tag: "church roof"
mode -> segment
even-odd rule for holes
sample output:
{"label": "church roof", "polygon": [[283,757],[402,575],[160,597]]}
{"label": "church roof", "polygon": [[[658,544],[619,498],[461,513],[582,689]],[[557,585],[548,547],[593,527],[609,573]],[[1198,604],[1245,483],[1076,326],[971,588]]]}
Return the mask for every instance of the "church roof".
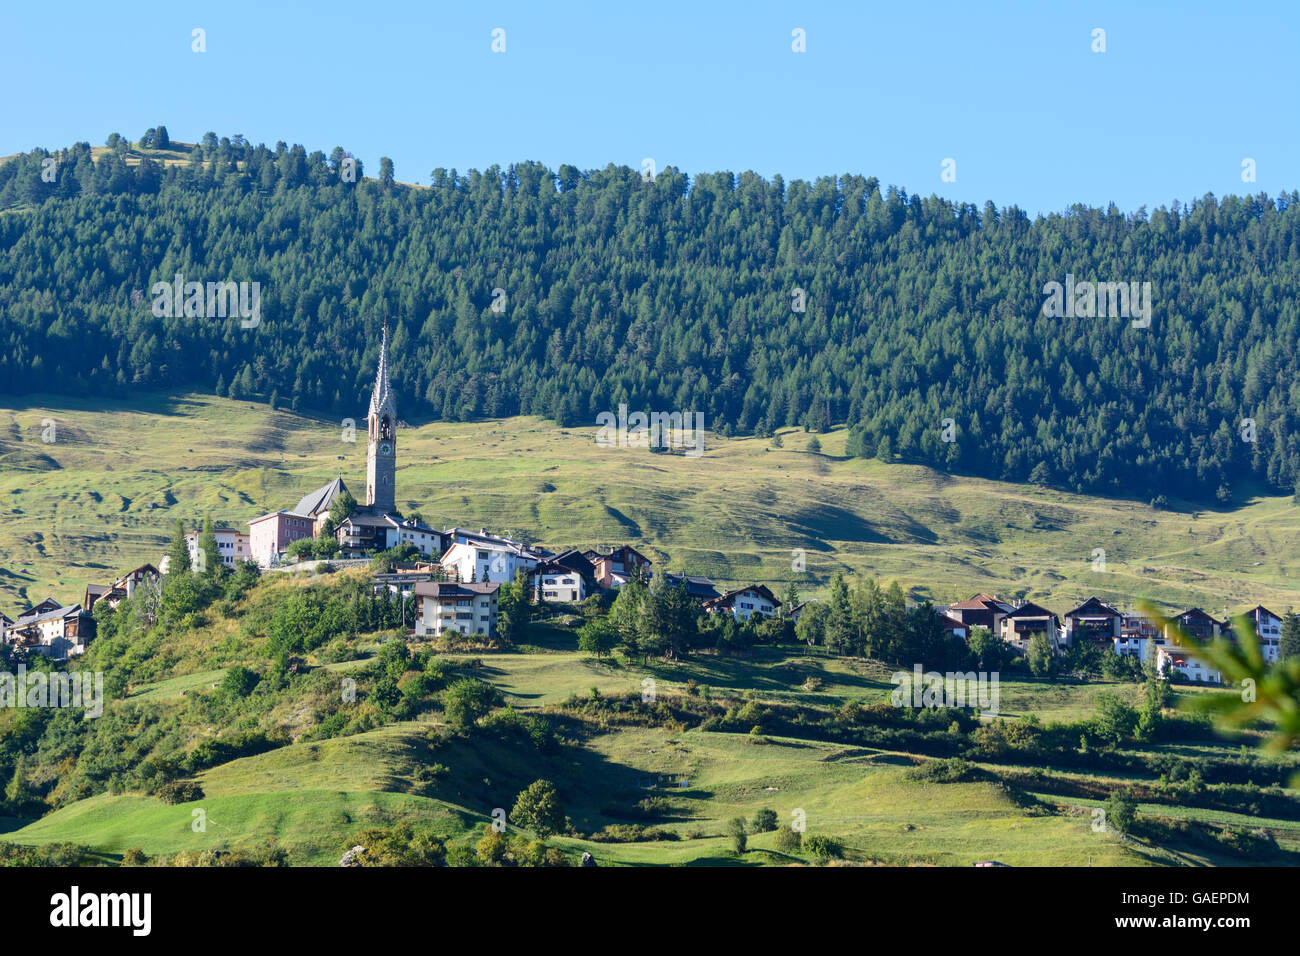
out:
{"label": "church roof", "polygon": [[387,346],[387,327],[385,324],[381,344],[381,349],[376,380],[370,404],[369,414],[373,416],[387,413],[395,422],[395,401],[389,380]]}
{"label": "church roof", "polygon": [[293,510],[295,514],[314,517],[328,510],[337,496],[342,492],[348,491],[341,477],[337,477],[328,484],[310,493],[302,498]]}

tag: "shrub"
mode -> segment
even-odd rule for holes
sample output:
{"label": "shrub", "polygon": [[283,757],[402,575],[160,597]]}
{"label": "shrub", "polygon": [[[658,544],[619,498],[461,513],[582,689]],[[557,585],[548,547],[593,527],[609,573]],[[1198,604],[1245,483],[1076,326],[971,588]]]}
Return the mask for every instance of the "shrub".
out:
{"label": "shrub", "polygon": [[808,836],[803,842],[804,849],[819,861],[843,858],[843,848],[840,842],[830,837],[818,835]]}
{"label": "shrub", "polygon": [[777,832],[775,840],[775,850],[784,853],[795,853],[802,847],[802,835],[788,826],[783,826]]}
{"label": "shrub", "polygon": [[1104,803],[1105,819],[1107,827],[1115,830],[1120,833],[1126,833],[1131,830],[1136,819],[1137,804],[1131,794],[1125,791],[1113,791]]}
{"label": "shrub", "polygon": [[752,825],[752,830],[756,833],[770,832],[778,829],[778,818],[776,812],[769,808],[762,808],[755,815]]}
{"label": "shrub", "polygon": [[906,770],[903,775],[905,779],[921,782],[938,783],[956,783],[979,779],[984,776],[983,772],[976,766],[960,758],[949,758],[947,759],[931,760]]}
{"label": "shrub", "polygon": [[745,853],[747,848],[747,824],[743,817],[735,817],[728,822],[727,831],[732,840],[734,852],[738,855]]}
{"label": "shrub", "polygon": [[554,784],[547,780],[539,779],[519,794],[512,812],[512,817],[516,825],[528,828],[543,837],[562,831],[566,828],[565,814]]}
{"label": "shrub", "polygon": [[202,799],[205,795],[199,783],[193,780],[178,780],[162,784],[154,793],[163,803],[171,805],[190,802]]}

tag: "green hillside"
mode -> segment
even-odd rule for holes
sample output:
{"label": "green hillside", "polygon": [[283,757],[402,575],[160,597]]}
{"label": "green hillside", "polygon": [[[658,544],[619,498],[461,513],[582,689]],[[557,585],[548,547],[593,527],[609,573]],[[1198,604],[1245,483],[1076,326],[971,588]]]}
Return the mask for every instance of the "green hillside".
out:
{"label": "green hillside", "polygon": [[[393,373],[404,415],[458,422],[534,414],[570,427],[617,408],[698,412],[718,432],[763,436],[784,427],[850,426],[850,455],[926,464],[941,471],[1151,500],[1158,494],[1238,504],[1257,486],[1290,494],[1300,476],[1297,364],[1300,321],[1292,291],[1300,274],[1300,194],[1207,196],[1146,211],[1071,205],[1065,213],[1031,217],[1015,206],[977,205],[917,194],[853,172],[800,181],[727,170],[690,176],[671,166],[648,178],[625,166],[583,170],[524,162],[467,172],[432,169],[427,187],[404,186],[384,161],[375,179],[348,165],[345,150],[256,144],[210,134],[160,150],[111,136],[109,148],[34,149],[0,164],[0,393],[114,397],[144,389],[195,390],[239,399],[276,397],[288,407],[342,417],[365,401],[383,321],[391,324]],[[203,290],[225,282],[246,284],[240,320]]]}
{"label": "green hillside", "polygon": [[[1288,497],[1255,497],[1235,508],[1155,510],[1144,504],[937,473],[926,467],[844,458],[844,429],[820,436],[821,454],[808,453],[806,432],[784,429],[780,449],[766,439],[711,436],[702,458],[596,446],[593,428],[560,428],[542,419],[519,418],[471,423],[438,422],[403,428],[399,434],[398,505],[431,523],[507,531],[553,547],[632,543],[657,562],[729,583],[796,581],[807,595],[841,569],[899,581],[916,595],[950,603],[979,591],[1031,598],[1062,613],[1090,593],[1129,605],[1141,597],[1171,610],[1196,605],[1217,613],[1261,603],[1279,613],[1300,604],[1300,511]],[[157,562],[177,517],[196,526],[204,514],[237,527],[261,513],[294,505],[301,495],[341,474],[359,496],[364,483],[364,442],[344,442],[342,425],[214,396],[153,394],[126,403],[31,394],[0,409],[0,609],[10,613],[49,594],[78,603],[87,582],[102,582],[145,561]],[[45,420],[54,421],[54,443],[41,440]],[[803,551],[806,572],[792,571],[796,551]],[[1105,550],[1105,571],[1096,560],[1095,549]]]}

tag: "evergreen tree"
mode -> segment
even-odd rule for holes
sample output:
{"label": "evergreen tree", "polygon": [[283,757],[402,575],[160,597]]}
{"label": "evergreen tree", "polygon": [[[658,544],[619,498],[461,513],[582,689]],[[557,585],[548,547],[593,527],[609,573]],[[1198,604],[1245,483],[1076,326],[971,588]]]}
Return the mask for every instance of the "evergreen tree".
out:
{"label": "evergreen tree", "polygon": [[205,517],[198,541],[199,572],[206,578],[214,578],[220,576],[224,568],[210,515]]}
{"label": "evergreen tree", "polygon": [[178,519],[176,523],[171,541],[167,552],[168,562],[168,577],[185,575],[191,571],[191,558],[183,523]]}
{"label": "evergreen tree", "polygon": [[1293,610],[1284,615],[1282,625],[1279,646],[1279,659],[1287,659],[1300,656],[1300,616]]}

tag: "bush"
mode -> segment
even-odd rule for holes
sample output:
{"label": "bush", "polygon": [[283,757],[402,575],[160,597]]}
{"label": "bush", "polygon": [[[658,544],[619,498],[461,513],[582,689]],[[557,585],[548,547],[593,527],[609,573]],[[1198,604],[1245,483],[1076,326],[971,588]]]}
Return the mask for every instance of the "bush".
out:
{"label": "bush", "polygon": [[547,780],[539,779],[523,791],[519,793],[512,812],[512,818],[516,826],[529,828],[540,836],[545,837],[566,829],[566,818],[554,784]]}
{"label": "bush", "polygon": [[752,830],[756,833],[770,832],[778,829],[778,818],[776,812],[769,808],[763,808],[758,811],[755,816],[752,825]]}
{"label": "bush", "polygon": [[727,828],[728,835],[732,838],[734,852],[738,855],[745,853],[747,848],[747,824],[743,817],[735,817],[729,821]]}
{"label": "bush", "polygon": [[788,826],[783,826],[777,832],[775,840],[775,850],[784,853],[793,853],[799,851],[802,846],[802,835]]}
{"label": "bush", "polygon": [[459,732],[467,732],[475,727],[479,719],[487,715],[500,699],[499,693],[491,684],[471,678],[466,678],[457,681],[448,688],[444,695],[443,703],[445,715],[449,724]]}
{"label": "bush", "polygon": [[807,837],[803,842],[805,850],[820,861],[843,858],[843,848],[840,842],[830,837],[815,835]]}
{"label": "bush", "polygon": [[946,759],[931,760],[906,770],[903,775],[906,780],[942,784],[964,782],[983,778],[984,774],[978,767],[960,758],[950,758]]}
{"label": "bush", "polygon": [[236,665],[228,669],[220,685],[220,691],[227,696],[236,699],[247,697],[257,685],[260,679],[256,673],[247,667]]}
{"label": "bush", "polygon": [[1131,830],[1136,819],[1137,804],[1131,794],[1126,791],[1113,791],[1103,804],[1106,826],[1120,833],[1126,833]]}
{"label": "bush", "polygon": [[196,801],[204,798],[205,794],[197,781],[191,780],[179,780],[166,783],[159,787],[154,794],[165,804],[172,805]]}

